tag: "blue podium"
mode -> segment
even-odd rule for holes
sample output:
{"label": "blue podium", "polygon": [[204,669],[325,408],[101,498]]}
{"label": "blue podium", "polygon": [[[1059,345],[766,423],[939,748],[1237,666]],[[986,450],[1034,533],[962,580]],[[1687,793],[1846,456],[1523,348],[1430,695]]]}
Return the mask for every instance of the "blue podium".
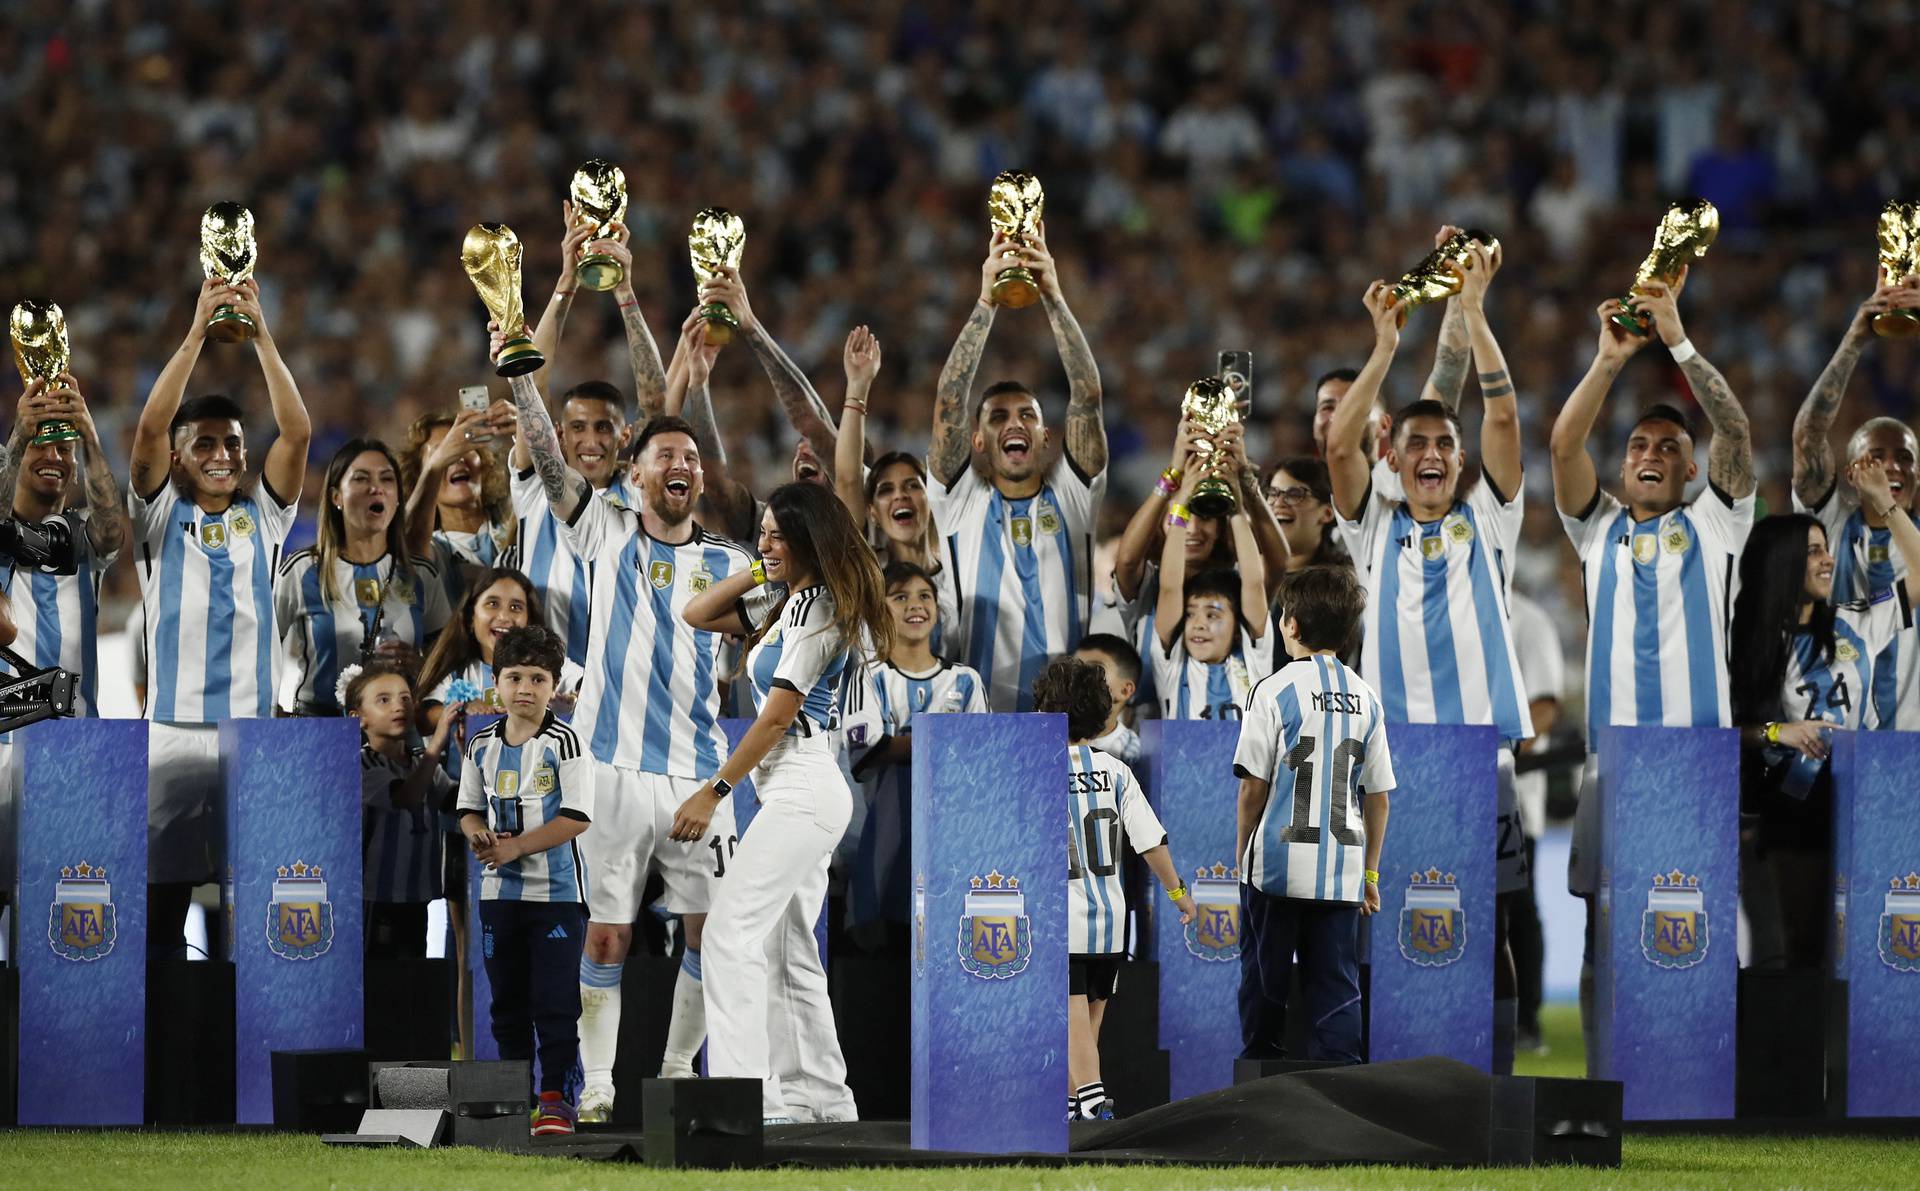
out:
{"label": "blue podium", "polygon": [[1488,726],[1389,724],[1387,731],[1397,786],[1391,795],[1389,824],[1379,866],[1381,909],[1364,929],[1371,929],[1370,1062],[1382,1062],[1436,1055],[1457,1059],[1483,1070],[1491,1070],[1498,735]]}
{"label": "blue podium", "polygon": [[1914,814],[1915,783],[1920,782],[1920,734],[1904,732],[1835,732],[1833,766],[1836,907],[1834,939],[1835,977],[1846,985],[1845,1104],[1849,1117],[1920,1116],[1920,1033],[1913,1028],[1914,1011],[1920,1006],[1920,817]]}
{"label": "blue podium", "polygon": [[229,870],[228,922],[236,984],[236,1123],[245,1124],[273,1122],[271,1052],[275,1050],[357,1048],[363,1044],[363,941],[361,807],[358,722],[351,719],[231,719],[219,727],[227,810]]}
{"label": "blue podium", "polygon": [[1735,944],[1738,883],[1738,736],[1735,730],[1607,727],[1595,743],[1599,760],[1601,861],[1596,952],[1597,1077],[1624,1083],[1624,1115],[1628,1120],[1731,1118],[1734,1109],[1737,960]]}
{"label": "blue podium", "polygon": [[[1237,1008],[1241,950],[1238,858],[1234,854],[1238,781],[1231,766],[1239,735],[1238,721],[1150,720],[1142,725],[1144,761],[1140,774],[1169,839],[1170,849],[1196,903],[1197,919],[1183,927],[1173,906],[1157,896],[1150,907],[1159,920],[1154,935],[1154,954],[1160,974],[1160,1045],[1169,1052],[1171,1094],[1175,1101],[1228,1086],[1242,1046]],[[1148,886],[1157,895],[1157,881]]]}
{"label": "blue podium", "polygon": [[147,723],[140,720],[62,719],[41,722],[12,734],[12,765],[20,770],[17,927],[19,984],[18,1123],[24,1125],[95,1126],[141,1124],[145,1113],[147,805]]}
{"label": "blue podium", "polygon": [[915,722],[913,754],[914,953],[912,963],[911,1143],[914,1147],[997,1153],[1066,1151],[1067,1040],[1066,783],[1065,717],[1059,714],[933,715]]}

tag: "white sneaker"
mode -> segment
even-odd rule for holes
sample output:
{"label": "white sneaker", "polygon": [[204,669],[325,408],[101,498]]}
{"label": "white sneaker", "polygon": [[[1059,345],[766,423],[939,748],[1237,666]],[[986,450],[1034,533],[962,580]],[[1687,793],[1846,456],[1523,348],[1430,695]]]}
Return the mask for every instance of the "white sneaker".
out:
{"label": "white sneaker", "polygon": [[614,1098],[614,1092],[612,1088],[601,1085],[593,1085],[584,1089],[580,1097],[577,1113],[577,1120],[581,1123],[606,1123],[610,1121]]}
{"label": "white sneaker", "polygon": [[665,1079],[695,1079],[700,1077],[690,1061],[684,1064],[676,1065],[671,1063],[664,1065],[659,1074],[658,1078]]}

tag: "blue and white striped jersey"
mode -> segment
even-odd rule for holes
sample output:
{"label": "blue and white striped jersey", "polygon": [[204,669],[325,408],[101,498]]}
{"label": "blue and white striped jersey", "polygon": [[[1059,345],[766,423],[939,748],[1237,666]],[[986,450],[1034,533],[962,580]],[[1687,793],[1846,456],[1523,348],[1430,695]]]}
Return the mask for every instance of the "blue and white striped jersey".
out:
{"label": "blue and white striped jersey", "polygon": [[1271,896],[1348,903],[1362,900],[1366,843],[1362,795],[1388,793],[1395,785],[1386,732],[1386,714],[1379,696],[1353,671],[1333,656],[1313,655],[1282,667],[1254,688],[1233,763],[1238,776],[1270,782],[1269,798],[1241,859],[1242,881]]}
{"label": "blue and white striped jersey", "polygon": [[396,573],[396,561],[390,554],[371,564],[356,564],[337,557],[333,564],[334,595],[330,600],[323,590],[317,548],[310,547],[290,554],[280,567],[274,587],[275,614],[286,652],[281,705],[289,711],[302,710],[312,714],[343,714],[334,693],[342,667],[356,662],[363,642],[378,615],[381,639],[394,638],[424,653],[450,617],[438,566],[425,559],[414,559],[408,572]]}
{"label": "blue and white striped jersey", "polygon": [[[1781,692],[1781,715],[1785,720],[1821,721],[1843,730],[1877,727],[1876,708],[1864,694],[1874,688],[1878,663],[1888,644],[1898,638],[1910,646],[1914,639],[1905,588],[1903,583],[1880,594],[1870,605],[1840,605],[1835,608],[1835,638],[1833,656],[1822,659],[1816,652],[1812,635],[1802,632],[1793,636]],[[1777,750],[1777,758],[1790,762],[1783,776],[1783,790],[1793,797],[1805,799],[1826,762],[1811,760],[1793,749]]]}
{"label": "blue and white striped jersey", "polygon": [[677,545],[656,540],[645,531],[638,513],[600,498],[584,501],[566,535],[576,552],[591,568],[592,605],[586,674],[573,721],[598,761],[640,771],[701,780],[713,775],[728,753],[726,738],[718,723],[721,635],[688,627],[681,617],[688,600],[751,562],[742,548],[690,522],[691,538]]}
{"label": "blue and white striped jersey", "polygon": [[396,761],[365,744],[360,754],[363,803],[363,897],[374,902],[427,902],[441,897],[444,840],[439,817],[443,800],[455,791],[455,783],[440,767],[433,768],[430,787],[419,806],[397,807],[392,800],[393,788],[407,777],[413,760]]}
{"label": "blue and white striped jersey", "polygon": [[1694,499],[1657,518],[1637,524],[1619,501],[1602,489],[1583,516],[1562,515],[1562,522],[1581,560],[1589,618],[1587,677],[1588,741],[1594,742],[1602,725],[1723,727],[1731,725],[1727,664],[1727,637],[1739,557],[1753,522],[1754,496],[1731,501],[1708,486]]}
{"label": "blue and white striped jersey", "polygon": [[929,479],[930,504],[943,535],[959,611],[958,640],[947,642],[946,654],[969,665],[989,681],[988,704],[996,711],[1031,711],[1033,681],[1050,658],[1075,649],[1093,614],[1093,536],[1106,486],[1105,473],[1084,479],[1063,451],[1037,496],[1009,500],[970,467],[949,488],[936,477]]}
{"label": "blue and white striped jersey", "polygon": [[0,574],[0,590],[8,600],[17,635],[11,648],[36,667],[56,667],[78,675],[73,714],[82,717],[97,716],[97,623],[102,576],[118,555],[94,556],[87,534],[87,510],[72,510],[56,516],[67,521],[75,547],[77,566],[73,575],[51,575],[8,565]]}
{"label": "blue and white striped jersey", "polygon": [[[482,813],[493,832],[524,835],[562,816],[591,822],[594,796],[594,770],[574,730],[549,712],[540,730],[520,745],[508,745],[504,733],[510,721],[504,717],[475,733],[469,741],[461,779],[458,806],[461,814]],[[558,903],[587,901],[588,877],[576,839],[482,873],[482,899]]]}
{"label": "blue and white striped jersey", "polygon": [[1138,854],[1167,842],[1166,833],[1129,767],[1112,755],[1084,744],[1068,745],[1069,954],[1110,955],[1126,950],[1126,905],[1121,866],[1121,832]]}
{"label": "blue and white striped jersey", "polygon": [[[589,621],[592,604],[589,565],[575,551],[564,526],[554,514],[537,473],[531,469],[512,475],[512,503],[518,522],[518,539],[507,563],[527,575],[541,595],[549,627],[566,643],[568,658],[584,666],[589,645]],[[640,491],[629,484],[629,472],[623,468],[613,483],[596,494],[617,508],[636,510],[640,507]]]}
{"label": "blue and white striped jersey", "polygon": [[[825,584],[816,585],[790,593],[778,611],[779,620],[752,647],[746,667],[756,713],[763,708],[774,687],[792,690],[803,698],[802,708],[787,731],[787,748],[828,753],[835,745],[828,731],[838,715],[841,681],[849,669],[849,645],[834,624],[836,603]],[[750,590],[741,605],[755,630],[772,614],[783,588],[763,585]]]}
{"label": "blue and white striped jersey", "polygon": [[1251,688],[1273,671],[1270,641],[1255,638],[1242,626],[1234,650],[1224,662],[1204,663],[1189,656],[1184,638],[1178,635],[1170,647],[1162,647],[1156,636],[1150,643],[1154,687],[1160,701],[1162,719],[1242,719]]}
{"label": "blue and white striped jersey", "polygon": [[[1904,559],[1892,543],[1889,528],[1867,526],[1855,491],[1841,491],[1837,484],[1815,508],[1806,508],[1795,494],[1794,509],[1814,515],[1825,528],[1835,561],[1832,598],[1835,605],[1878,598],[1908,576]],[[1914,639],[1897,633],[1874,660],[1872,695],[1878,728],[1920,731],[1920,673]]]}
{"label": "blue and white striped jersey", "polygon": [[1381,698],[1387,719],[1397,723],[1493,724],[1508,741],[1533,736],[1527,698],[1513,647],[1507,603],[1513,557],[1523,517],[1523,496],[1503,502],[1485,479],[1473,485],[1442,519],[1423,524],[1414,519],[1407,505],[1370,492],[1358,522],[1340,518],[1340,531],[1368,593],[1361,670]]}
{"label": "blue and white striped jersey", "polygon": [[436,530],[432,537],[432,558],[439,574],[439,580],[448,608],[456,607],[464,596],[468,581],[473,574],[505,563],[512,526],[490,524],[475,532]]}
{"label": "blue and white striped jersey", "polygon": [[170,481],[150,496],[129,492],[132,531],[140,552],[138,574],[146,616],[149,686],[145,718],[162,722],[210,723],[229,718],[267,717],[272,714],[280,645],[274,629],[273,576],[297,509],[276,496],[263,476],[220,513],[208,513],[184,498]]}

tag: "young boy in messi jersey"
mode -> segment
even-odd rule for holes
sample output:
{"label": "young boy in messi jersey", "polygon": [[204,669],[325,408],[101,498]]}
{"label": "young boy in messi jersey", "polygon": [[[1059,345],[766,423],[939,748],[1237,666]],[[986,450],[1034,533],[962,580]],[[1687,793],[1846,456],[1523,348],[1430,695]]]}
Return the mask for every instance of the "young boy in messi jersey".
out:
{"label": "young boy in messi jersey", "polygon": [[507,632],[495,651],[497,681],[506,716],[473,735],[463,764],[458,806],[461,827],[476,860],[486,866],[479,896],[484,960],[492,990],[491,1025],[501,1059],[539,1060],[538,1104],[532,1130],[535,1135],[572,1134],[576,1111],[568,1085],[578,1057],[581,1000],[578,973],[586,932],[587,870],[576,838],[589,828],[594,805],[594,770],[578,736],[549,707],[565,658],[563,642],[542,625]]}
{"label": "young boy in messi jersey", "polygon": [[1290,662],[1255,687],[1242,727],[1233,767],[1240,780],[1236,843],[1241,873],[1243,945],[1239,1002],[1244,1058],[1284,1058],[1285,1016],[1291,968],[1298,959],[1310,1025],[1306,1059],[1351,1063],[1360,1062],[1359,919],[1379,911],[1378,876],[1394,779],[1388,747],[1384,708],[1372,688],[1338,659],[1357,627],[1367,596],[1347,567],[1315,566],[1288,575],[1279,595],[1278,625]]}

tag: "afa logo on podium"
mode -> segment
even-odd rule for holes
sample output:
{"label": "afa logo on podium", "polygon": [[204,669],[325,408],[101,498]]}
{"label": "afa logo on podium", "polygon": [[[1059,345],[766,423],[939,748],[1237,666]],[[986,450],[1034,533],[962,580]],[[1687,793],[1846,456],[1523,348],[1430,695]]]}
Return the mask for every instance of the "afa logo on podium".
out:
{"label": "afa logo on podium", "polygon": [[1462,907],[1459,888],[1453,873],[1443,873],[1436,867],[1413,873],[1406,890],[1400,918],[1399,949],[1404,958],[1418,966],[1435,968],[1451,965],[1463,957],[1466,938],[1465,911]]}
{"label": "afa logo on podium", "polygon": [[1890,878],[1879,930],[1879,954],[1886,967],[1905,973],[1920,972],[1920,873],[1910,872],[1904,877]]}
{"label": "afa logo on podium", "polygon": [[329,951],[334,935],[333,914],[321,866],[310,866],[298,859],[291,867],[279,866],[266,915],[267,945],[273,954],[287,960],[300,961],[315,959]]}
{"label": "afa logo on podium", "polygon": [[1698,877],[1676,870],[1652,878],[1642,922],[1642,950],[1646,958],[1656,966],[1676,970],[1691,968],[1705,960],[1709,944],[1708,916]]}
{"label": "afa logo on podium", "polygon": [[1031,928],[1018,876],[1007,876],[996,870],[983,877],[971,876],[958,933],[958,951],[961,967],[971,975],[988,980],[1013,978],[1026,969],[1032,954]]}
{"label": "afa logo on podium", "polygon": [[117,935],[116,916],[105,869],[83,862],[75,866],[63,866],[49,914],[48,938],[53,951],[64,959],[77,962],[89,962],[103,958],[112,952]]}
{"label": "afa logo on podium", "polygon": [[1209,867],[1199,867],[1190,890],[1197,914],[1184,928],[1186,947],[1190,954],[1205,962],[1224,962],[1237,960],[1241,953],[1241,909],[1239,893],[1239,870],[1219,862]]}

